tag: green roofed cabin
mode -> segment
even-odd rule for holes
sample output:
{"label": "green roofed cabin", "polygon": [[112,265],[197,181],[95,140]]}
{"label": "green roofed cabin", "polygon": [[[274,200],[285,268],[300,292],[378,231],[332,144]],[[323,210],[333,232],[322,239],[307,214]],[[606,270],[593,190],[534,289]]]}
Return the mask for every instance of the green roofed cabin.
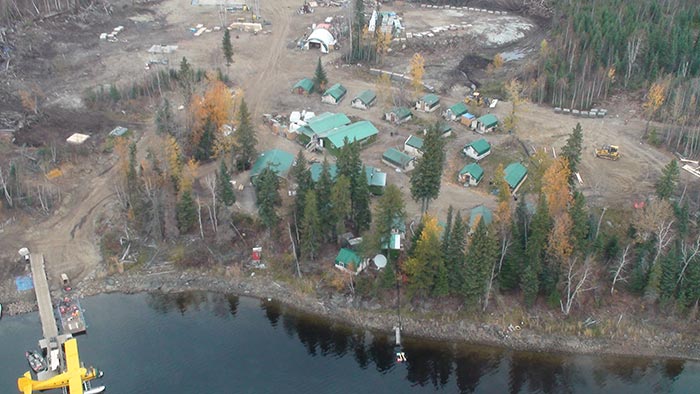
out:
{"label": "green roofed cabin", "polygon": [[409,108],[405,107],[395,107],[390,111],[385,113],[385,120],[389,121],[396,124],[400,124],[408,121],[412,119],[412,114]]}
{"label": "green roofed cabin", "polygon": [[[371,193],[375,195],[382,195],[386,186],[387,178],[387,174],[376,167],[369,166],[365,166],[367,182]],[[309,168],[313,182],[318,182],[322,171],[323,163],[313,163]],[[336,163],[330,164],[329,162],[329,172],[331,180],[335,181],[338,169]]]}
{"label": "green roofed cabin", "polygon": [[496,128],[498,124],[498,120],[496,116],[492,114],[488,114],[480,117],[472,121],[471,128],[475,130],[476,132],[481,133],[486,133],[492,131]]}
{"label": "green roofed cabin", "polygon": [[458,178],[459,182],[466,186],[477,186],[484,176],[484,172],[482,168],[476,163],[472,163],[463,167],[458,174]]}
{"label": "green roofed cabin", "polygon": [[470,157],[477,161],[479,161],[487,156],[491,153],[491,147],[489,143],[484,139],[479,139],[468,144],[464,147],[462,152],[468,157]]}
{"label": "green roofed cabin", "polygon": [[460,117],[468,112],[468,106],[463,102],[459,102],[450,107],[444,111],[443,115],[445,119],[452,121],[459,120]]}
{"label": "green roofed cabin", "polygon": [[278,176],[283,178],[287,176],[294,161],[294,156],[290,153],[281,150],[273,149],[261,153],[253,165],[251,170],[250,177],[251,182],[254,182],[254,180],[263,170],[269,166]]}
{"label": "green roofed cabin", "polygon": [[346,137],[350,144],[357,142],[361,144],[364,144],[375,138],[378,134],[378,130],[370,121],[361,121],[347,125],[339,127],[328,132],[322,138],[328,143],[324,146],[332,151],[342,148],[345,144]]}
{"label": "green roofed cabin", "polygon": [[313,82],[311,79],[305,78],[296,83],[293,87],[292,89],[292,93],[304,95],[307,95],[313,92]]}
{"label": "green roofed cabin", "polygon": [[340,83],[336,83],[336,84],[332,86],[323,93],[322,98],[322,102],[325,103],[336,105],[344,98],[347,92],[346,88],[341,85]]}
{"label": "green roofed cabin", "polygon": [[310,119],[305,127],[304,125],[298,129],[298,141],[306,146],[314,137],[321,138],[325,137],[329,133],[338,128],[344,126],[349,125],[352,121],[343,113],[336,113],[326,112]]}
{"label": "green roofed cabin", "polygon": [[351,273],[356,275],[366,268],[367,262],[362,260],[361,257],[351,250],[346,248],[341,248],[334,262],[335,267],[346,272]]}
{"label": "green roofed cabin", "polygon": [[479,205],[471,210],[470,214],[469,223],[469,234],[473,233],[481,220],[483,220],[485,225],[487,226],[491,224],[493,220],[493,214],[491,210],[482,205]]}
{"label": "green roofed cabin", "polygon": [[422,138],[417,137],[411,134],[406,140],[404,144],[404,152],[414,157],[419,157],[423,155],[423,151],[422,150],[424,142]]}
{"label": "green roofed cabin", "polygon": [[505,175],[505,179],[509,186],[511,190],[513,195],[515,195],[520,187],[524,182],[527,177],[528,171],[521,163],[516,162],[510,164],[506,167],[504,171]]}
{"label": "green roofed cabin", "polygon": [[376,101],[377,95],[371,90],[365,90],[358,95],[352,100],[351,105],[354,108],[365,110],[372,106]]}
{"label": "green roofed cabin", "polygon": [[426,94],[417,101],[415,106],[417,110],[425,112],[432,112],[436,110],[440,107],[440,99],[438,95],[432,94]]}
{"label": "green roofed cabin", "polygon": [[394,148],[390,148],[383,153],[382,160],[384,163],[404,171],[410,171],[414,168],[415,158],[412,157]]}

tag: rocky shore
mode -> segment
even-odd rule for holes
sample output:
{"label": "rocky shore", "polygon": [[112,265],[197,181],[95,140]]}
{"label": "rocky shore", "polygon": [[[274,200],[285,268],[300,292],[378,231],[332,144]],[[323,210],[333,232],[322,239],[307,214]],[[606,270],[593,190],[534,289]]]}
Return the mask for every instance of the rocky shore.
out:
{"label": "rocky shore", "polygon": [[[336,321],[367,329],[387,332],[392,331],[397,320],[395,310],[389,310],[377,304],[338,295],[330,295],[326,298],[304,295],[287,284],[278,282],[263,275],[240,277],[188,271],[183,272],[175,269],[159,272],[131,272],[104,277],[89,276],[76,286],[82,297],[111,292],[132,293],[155,291],[174,293],[185,291],[208,291],[228,293],[264,299],[274,299],[289,307]],[[464,319],[434,318],[414,312],[409,316],[402,317],[403,335],[443,341],[473,343],[527,351],[601,355],[631,356],[682,359],[700,361],[700,344],[678,341],[674,336],[646,338],[642,341],[617,340],[548,334],[534,331],[525,326],[518,330]],[[4,314],[13,315],[29,312],[36,309],[33,291],[18,297],[16,292],[4,284],[0,288],[0,296],[3,300]]]}

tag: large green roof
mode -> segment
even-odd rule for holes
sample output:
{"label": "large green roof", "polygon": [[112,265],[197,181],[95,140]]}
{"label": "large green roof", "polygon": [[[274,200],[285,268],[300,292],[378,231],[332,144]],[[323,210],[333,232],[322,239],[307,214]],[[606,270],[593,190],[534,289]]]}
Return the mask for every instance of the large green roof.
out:
{"label": "large green roof", "polygon": [[474,178],[478,181],[480,181],[484,174],[484,170],[476,163],[472,163],[463,167],[461,171],[458,173],[461,175],[468,173]]}
{"label": "large green roof", "polygon": [[313,88],[313,81],[307,78],[304,78],[296,83],[293,87],[293,89],[301,88],[307,92],[312,92]]}
{"label": "large green roof", "polygon": [[479,139],[468,144],[464,147],[466,148],[471,146],[478,155],[482,155],[488,152],[491,148],[490,144],[484,139]]}
{"label": "large green roof", "polygon": [[336,83],[336,84],[332,86],[328,89],[325,91],[324,96],[329,95],[333,97],[336,101],[340,100],[347,92],[346,88],[341,85],[340,83]]}
{"label": "large green roof", "polygon": [[468,112],[468,108],[466,104],[463,102],[459,102],[449,108],[450,112],[456,117],[459,117],[464,114]]}
{"label": "large green roof", "polygon": [[320,134],[339,127],[347,125],[351,123],[350,119],[343,113],[336,113],[326,112],[312,118],[308,121],[307,127],[316,134]]}
{"label": "large green roof", "polygon": [[372,123],[368,121],[360,121],[349,125],[340,127],[328,133],[325,138],[329,140],[331,144],[337,148],[343,147],[345,138],[347,137],[350,143],[357,141],[361,141],[377,134],[378,134],[378,131]]}
{"label": "large green roof", "polygon": [[368,105],[372,103],[376,98],[376,93],[371,90],[366,90],[362,92],[357,96],[356,95],[356,99],[359,99],[363,104]]}
{"label": "large green roof", "polygon": [[477,121],[483,124],[485,128],[489,128],[494,127],[498,124],[498,120],[496,116],[492,114],[486,114],[477,119]]}
{"label": "large green roof", "polygon": [[349,249],[345,248],[341,248],[335,260],[335,263],[344,266],[342,267],[347,267],[348,264],[353,263],[356,269],[357,269],[362,259],[353,251]]}
{"label": "large green roof", "polygon": [[527,174],[528,170],[520,163],[515,162],[508,165],[504,170],[506,182],[509,184],[510,188],[514,189],[520,184]]}
{"label": "large green roof", "polygon": [[414,158],[394,148],[390,148],[383,153],[383,158],[391,163],[404,167]]}
{"label": "large green roof", "polygon": [[250,175],[251,179],[257,176],[269,165],[274,172],[279,176],[283,177],[287,175],[294,161],[294,156],[290,153],[281,150],[273,149],[261,153],[255,162],[251,170],[251,174]]}

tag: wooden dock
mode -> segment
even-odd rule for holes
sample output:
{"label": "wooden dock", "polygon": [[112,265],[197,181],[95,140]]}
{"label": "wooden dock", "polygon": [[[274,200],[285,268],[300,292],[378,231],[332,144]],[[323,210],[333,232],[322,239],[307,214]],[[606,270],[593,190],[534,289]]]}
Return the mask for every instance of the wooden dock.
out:
{"label": "wooden dock", "polygon": [[32,274],[42,328],[44,338],[50,340],[58,336],[58,329],[53,311],[53,309],[49,287],[44,264],[44,258],[42,254],[30,254],[30,261]]}

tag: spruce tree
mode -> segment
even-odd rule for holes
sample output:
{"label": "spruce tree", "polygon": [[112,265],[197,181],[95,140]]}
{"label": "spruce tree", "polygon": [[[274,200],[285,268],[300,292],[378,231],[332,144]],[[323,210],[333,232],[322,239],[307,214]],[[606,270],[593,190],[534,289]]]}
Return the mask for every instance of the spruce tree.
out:
{"label": "spruce tree", "polygon": [[306,194],[303,220],[301,226],[301,247],[302,255],[313,261],[319,248],[322,236],[321,229],[321,222],[318,207],[316,194],[313,190],[309,190]]}
{"label": "spruce tree", "polygon": [[660,265],[662,271],[659,288],[661,300],[664,301],[668,301],[676,297],[676,290],[678,282],[678,278],[682,265],[681,256],[678,250],[682,241],[678,240],[668,252],[668,253],[660,258]]}
{"label": "spruce tree", "polygon": [[332,217],[335,221],[335,234],[341,234],[345,232],[345,222],[350,219],[352,211],[351,188],[351,184],[349,179],[343,175],[340,175],[336,180],[331,189],[331,196],[330,200],[332,209]]}
{"label": "spruce tree", "polygon": [[[566,145],[562,149],[561,156],[565,157],[568,161],[570,172],[572,175],[578,172],[578,164],[580,163],[581,149],[582,151],[583,134],[581,124],[577,123],[576,127],[573,129],[572,133],[567,140]],[[570,181],[574,178],[571,176]]]}
{"label": "spruce tree", "polygon": [[374,217],[375,228],[372,238],[375,243],[375,250],[383,249],[383,245],[387,245],[387,249],[390,249],[390,238],[396,223],[405,221],[405,203],[401,191],[397,186],[392,184],[387,187],[384,194],[380,198],[377,205]]}
{"label": "spruce tree", "polygon": [[224,29],[224,33],[222,43],[222,47],[227,66],[229,66],[232,62],[233,50],[231,42],[229,30],[228,29]]}
{"label": "spruce tree", "polygon": [[181,197],[176,206],[177,225],[181,233],[187,233],[193,227],[196,220],[196,214],[197,216],[195,205],[190,190],[184,190]]}
{"label": "spruce tree", "polygon": [[327,203],[331,197],[333,183],[330,172],[330,165],[326,157],[324,160],[322,166],[322,170],[315,188],[317,196],[317,201],[320,202],[319,207],[321,222],[322,233],[327,240],[332,240],[333,230],[336,225],[336,221],[333,215],[333,211],[331,205]]}
{"label": "spruce tree", "polygon": [[308,190],[312,189],[312,181],[310,171],[307,165],[307,161],[302,150],[300,150],[296,158],[293,166],[291,172],[292,177],[297,185],[293,208],[293,215],[298,226],[303,220],[306,202],[305,201],[305,197]]}
{"label": "spruce tree", "polygon": [[520,281],[521,270],[525,248],[520,227],[515,219],[511,224],[511,230],[512,242],[508,250],[499,275],[500,288],[504,290],[513,290],[519,287]]}
{"label": "spruce tree", "polygon": [[466,230],[464,221],[462,219],[460,211],[457,211],[450,233],[447,246],[444,248],[445,252],[444,256],[445,266],[447,272],[449,292],[452,294],[457,294],[460,292],[463,278],[462,273],[465,261],[466,237]]}
{"label": "spruce tree", "polygon": [[587,210],[586,212],[585,198],[582,193],[576,191],[574,195],[573,203],[569,209],[569,213],[572,220],[571,234],[575,253],[578,253],[582,256],[586,254],[590,229],[590,225]]}
{"label": "spruce tree", "polygon": [[450,239],[450,234],[452,229],[453,221],[453,207],[451,204],[448,208],[448,212],[447,214],[446,221],[443,233],[442,243],[443,247],[443,251],[446,255]]}
{"label": "spruce tree", "polygon": [[236,131],[236,140],[238,144],[238,153],[236,161],[236,167],[239,171],[243,171],[249,169],[254,161],[257,157],[256,144],[257,146],[257,139],[255,130],[251,122],[247,105],[244,99],[241,102],[239,110],[238,128]]}
{"label": "spruce tree", "polygon": [[226,206],[230,206],[234,204],[236,200],[235,194],[231,182],[231,178],[224,160],[221,160],[217,182],[217,194],[218,200]]}
{"label": "spruce tree", "polygon": [[156,122],[156,129],[159,134],[163,134],[167,132],[173,132],[172,128],[174,124],[174,117],[172,113],[168,99],[164,99],[162,105],[158,109],[156,113],[155,124]]}
{"label": "spruce tree", "polygon": [[193,86],[195,77],[194,72],[187,60],[186,57],[183,57],[180,66],[179,70],[177,74],[177,79],[183,91],[186,103],[190,101],[190,98],[192,94]]}
{"label": "spruce tree", "polygon": [[215,125],[212,121],[210,117],[207,117],[202,134],[202,135],[196,148],[195,154],[194,156],[196,160],[202,162],[210,160],[211,156],[212,156],[216,130],[215,129]]}
{"label": "spruce tree", "polygon": [[354,216],[353,221],[359,234],[360,233],[368,229],[372,220],[370,205],[370,193],[366,175],[366,170],[365,166],[362,166],[361,172],[355,176],[355,183],[352,187],[352,193],[354,212]]}
{"label": "spruce tree", "polygon": [[269,166],[262,170],[255,180],[256,196],[256,203],[258,206],[258,213],[263,223],[269,230],[277,225],[279,218],[276,211],[276,207],[281,203],[281,198],[279,194],[279,180],[277,174]]}
{"label": "spruce tree", "polygon": [[313,80],[313,90],[320,93],[318,94],[323,94],[326,86],[328,82],[327,78],[326,73],[322,65],[321,59],[319,56],[318,60]]}
{"label": "spruce tree", "polygon": [[426,212],[429,206],[430,201],[438,197],[440,190],[442,173],[445,159],[444,146],[444,141],[440,135],[437,123],[429,128],[425,137],[423,147],[423,155],[417,161],[415,167],[410,176],[411,192],[413,199],[421,204],[421,211]]}
{"label": "spruce tree", "polygon": [[472,237],[466,256],[466,263],[463,272],[462,294],[467,305],[475,305],[478,301],[483,302],[483,298],[492,267],[495,261],[498,257],[498,245],[497,240],[494,235],[490,234],[484,221],[480,220]]}
{"label": "spruce tree", "polygon": [[532,220],[532,226],[525,253],[525,268],[521,283],[521,287],[524,293],[526,305],[532,305],[540,288],[541,279],[540,277],[542,273],[547,240],[552,224],[545,195],[540,194],[537,210]]}
{"label": "spruce tree", "polygon": [[450,291],[449,285],[449,281],[447,269],[443,260],[437,260],[436,265],[435,284],[432,292],[432,296],[439,297],[447,296]]}
{"label": "spruce tree", "polygon": [[411,294],[421,296],[426,296],[435,292],[435,281],[442,255],[440,248],[441,244],[437,219],[428,215],[424,215],[424,227],[419,240],[417,242],[413,254],[406,262],[405,270],[409,280],[409,290]]}
{"label": "spruce tree", "polygon": [[656,192],[657,196],[661,199],[667,199],[672,198],[676,190],[680,175],[680,171],[676,160],[672,160],[668,165],[666,165],[662,171],[662,175],[656,185]]}

